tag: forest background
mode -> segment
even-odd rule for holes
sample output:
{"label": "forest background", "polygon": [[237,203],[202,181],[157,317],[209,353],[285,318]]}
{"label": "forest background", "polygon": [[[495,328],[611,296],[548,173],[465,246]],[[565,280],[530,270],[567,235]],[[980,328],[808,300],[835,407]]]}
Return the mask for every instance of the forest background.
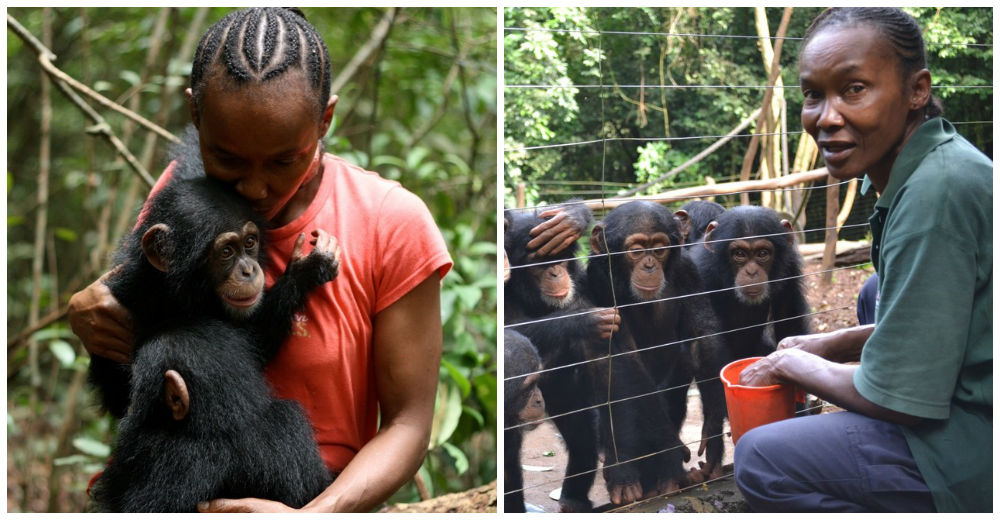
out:
{"label": "forest background", "polygon": [[[571,197],[590,199],[614,197],[645,184],[638,194],[651,194],[670,189],[731,181],[739,175],[755,125],[744,126],[733,139],[668,178],[662,177],[700,154],[740,124],[761,108],[779,28],[784,9],[731,7],[691,8],[659,7],[633,8],[504,8],[504,207],[533,207],[561,202]],[[923,27],[934,93],[944,101],[945,115],[969,141],[993,157],[993,9],[977,7],[905,8]],[[799,115],[802,101],[796,64],[803,34],[822,7],[793,8],[783,39],[775,98],[782,97],[790,162],[801,134]],[[854,204],[862,222],[869,216],[874,190]],[[728,196],[717,200],[727,207],[739,202]],[[752,172],[759,171],[763,151],[752,164]],[[761,36],[770,37],[767,52],[761,49]],[[523,203],[517,201],[519,187],[523,190]]]}
{"label": "forest background", "polygon": [[[75,87],[70,88],[100,119],[89,116],[44,77],[36,49],[12,29],[11,17],[53,53],[53,65],[94,92],[179,136],[190,119],[184,95],[197,38],[230,8],[9,8],[7,39],[7,466],[8,512],[82,511],[88,479],[104,465],[113,437],[112,421],[100,415],[84,382],[89,357],[65,321],[67,298],[106,271],[110,253],[132,224],[149,187],[109,142],[112,135],[134,156],[135,163],[155,177],[162,171],[170,142]],[[303,8],[324,38],[331,54],[334,92],[340,96],[326,150],[404,185],[425,200],[442,232],[456,265],[442,284],[444,351],[430,453],[415,479],[389,501],[407,502],[482,485],[496,479],[496,280],[497,10],[492,8]]]}

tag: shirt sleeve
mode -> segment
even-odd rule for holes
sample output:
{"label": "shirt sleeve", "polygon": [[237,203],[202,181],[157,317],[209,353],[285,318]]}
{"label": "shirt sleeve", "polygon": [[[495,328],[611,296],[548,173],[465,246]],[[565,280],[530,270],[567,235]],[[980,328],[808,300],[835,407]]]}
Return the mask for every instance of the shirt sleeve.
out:
{"label": "shirt sleeve", "polygon": [[892,233],[888,222],[882,249],[880,300],[876,328],[863,350],[860,369],[855,372],[854,383],[859,393],[874,403],[893,410],[928,419],[945,419],[949,416],[950,405],[965,358],[976,288],[978,231],[966,218],[969,212],[964,209],[961,200],[966,200],[960,190],[947,191],[912,193],[900,199],[894,218],[902,232]]}
{"label": "shirt sleeve", "polygon": [[376,290],[375,313],[379,312],[390,306],[436,271],[442,280],[453,265],[442,236],[425,204],[414,194],[401,187],[395,187],[386,194],[378,213],[379,219],[376,229],[376,240],[380,257],[375,260],[379,267],[375,282]]}

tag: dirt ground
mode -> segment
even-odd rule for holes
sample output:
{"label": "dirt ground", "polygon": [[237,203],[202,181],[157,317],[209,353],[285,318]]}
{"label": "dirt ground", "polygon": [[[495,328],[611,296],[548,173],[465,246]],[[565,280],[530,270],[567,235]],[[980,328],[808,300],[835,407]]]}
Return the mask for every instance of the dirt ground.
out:
{"label": "dirt ground", "polygon": [[[566,462],[565,447],[555,427],[549,422],[526,434],[522,450],[522,464],[524,468],[525,501],[529,512],[558,512],[557,500]],[[856,300],[861,286],[873,271],[870,266],[866,268],[852,267],[834,270],[832,285],[822,284],[819,259],[805,261],[804,267],[807,298],[813,311],[813,331],[822,332],[857,325]],[[702,417],[700,402],[696,389],[692,387],[688,397],[688,414],[679,436],[692,452],[692,459],[685,468],[697,467],[697,451],[700,440]],[[609,503],[602,472],[598,471],[595,484],[592,488],[589,496],[596,508]],[[729,485],[704,502],[705,512],[728,510],[729,504],[724,507],[718,496],[739,494]],[[673,504],[665,504],[665,510],[681,512],[687,510],[702,511],[702,499],[686,496],[684,504],[694,506],[674,508]],[[725,444],[724,465],[731,465],[733,447],[730,439]],[[725,428],[728,433],[728,423]]]}

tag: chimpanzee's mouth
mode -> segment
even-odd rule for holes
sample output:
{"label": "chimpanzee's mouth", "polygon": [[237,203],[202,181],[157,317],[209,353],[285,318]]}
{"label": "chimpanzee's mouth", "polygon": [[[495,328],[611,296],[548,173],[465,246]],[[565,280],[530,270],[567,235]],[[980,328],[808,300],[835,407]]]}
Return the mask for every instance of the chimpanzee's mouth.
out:
{"label": "chimpanzee's mouth", "polygon": [[245,298],[238,298],[227,296],[223,297],[226,303],[232,306],[237,307],[251,307],[257,303],[262,293],[258,292],[253,295],[249,297]]}

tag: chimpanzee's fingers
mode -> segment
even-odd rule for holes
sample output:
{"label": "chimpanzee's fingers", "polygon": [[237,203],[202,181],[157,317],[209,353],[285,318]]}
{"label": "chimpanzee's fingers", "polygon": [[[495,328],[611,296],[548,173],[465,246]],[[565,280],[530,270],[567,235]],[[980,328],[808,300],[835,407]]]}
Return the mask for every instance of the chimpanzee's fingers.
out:
{"label": "chimpanzee's fingers", "polygon": [[294,243],[291,259],[292,262],[299,260],[303,258],[302,249],[305,242],[305,233],[300,233],[296,240],[295,245]]}
{"label": "chimpanzee's fingers", "polygon": [[544,231],[528,243],[528,248],[537,248],[536,253],[541,256],[547,256],[559,251],[564,248],[562,235],[566,233],[572,233],[576,230],[567,223],[560,223],[560,224]]}
{"label": "chimpanzee's fingers", "polygon": [[[562,212],[556,212],[552,218],[545,220],[530,230],[529,235],[537,238],[528,243],[530,247],[534,247],[531,242],[537,243],[541,240],[547,240],[546,233],[548,232],[548,237],[551,237],[554,232],[553,228],[559,228],[561,224],[566,218],[566,213]],[[551,210],[540,215],[543,216],[551,211]]]}
{"label": "chimpanzee's fingers", "polygon": [[313,238],[309,242],[315,246],[314,250],[323,253],[329,252],[329,235],[325,231],[318,229],[311,232]]}
{"label": "chimpanzee's fingers", "polygon": [[332,251],[334,262],[339,263],[341,258],[341,248],[338,240],[335,236],[331,235],[329,236],[330,248]]}
{"label": "chimpanzee's fingers", "polygon": [[551,208],[540,213],[539,217],[546,219],[553,217],[557,215],[562,211],[562,207],[554,207],[556,208]]}
{"label": "chimpanzee's fingers", "polygon": [[562,251],[579,239],[581,235],[577,232],[576,228],[569,228],[557,237],[559,241],[552,249],[551,254],[555,254]]}

